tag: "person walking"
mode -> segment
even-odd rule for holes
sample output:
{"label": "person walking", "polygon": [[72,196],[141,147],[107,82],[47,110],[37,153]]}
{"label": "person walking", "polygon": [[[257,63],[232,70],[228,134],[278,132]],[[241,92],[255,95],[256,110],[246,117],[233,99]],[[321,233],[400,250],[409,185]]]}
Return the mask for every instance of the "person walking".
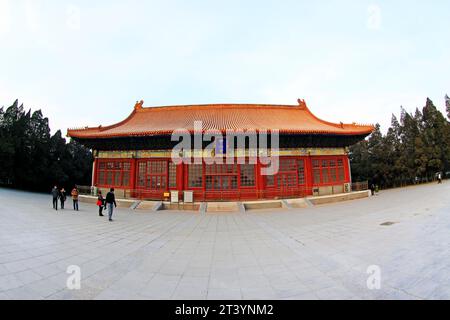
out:
{"label": "person walking", "polygon": [[52,193],[53,203],[53,209],[58,210],[58,204],[59,192],[57,186],[53,186],[55,187],[52,189],[51,195]]}
{"label": "person walking", "polygon": [[112,220],[113,210],[113,206],[116,207],[117,207],[117,205],[115,199],[114,188],[112,188],[111,187],[110,192],[107,193],[105,202],[108,210],[109,221],[114,221]]}
{"label": "person walking", "polygon": [[99,207],[99,216],[104,216],[102,212],[103,212],[103,209],[105,205],[105,200],[103,196],[101,191],[99,189],[98,194],[97,206]]}
{"label": "person walking", "polygon": [[67,198],[66,192],[64,188],[63,187],[60,191],[59,198],[60,196],[61,209],[64,209],[64,205]]}
{"label": "person walking", "polygon": [[437,177],[438,179],[438,184],[441,184],[442,182],[442,176],[440,172],[439,172]]}
{"label": "person walking", "polygon": [[372,197],[373,196],[375,195],[375,185],[373,182],[370,187]]}
{"label": "person walking", "polygon": [[78,202],[79,192],[77,188],[77,186],[75,186],[72,191],[71,194],[73,202],[73,207],[75,211],[79,211]]}

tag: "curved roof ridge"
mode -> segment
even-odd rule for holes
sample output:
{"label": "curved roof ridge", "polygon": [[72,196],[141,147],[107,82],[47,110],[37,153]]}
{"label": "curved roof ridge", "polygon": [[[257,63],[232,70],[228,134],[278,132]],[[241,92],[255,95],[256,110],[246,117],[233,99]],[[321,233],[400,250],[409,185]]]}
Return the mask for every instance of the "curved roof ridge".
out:
{"label": "curved roof ridge", "polygon": [[157,106],[143,107],[137,111],[144,112],[166,109],[171,109],[194,108],[198,108],[219,107],[236,108],[243,107],[266,108],[295,108],[299,106],[295,105],[288,105],[266,104],[245,104],[241,103],[237,104],[238,103],[223,104],[217,103],[219,104],[193,104],[183,105],[161,106]]}
{"label": "curved roof ridge", "polygon": [[121,121],[117,123],[107,126],[104,127],[101,125],[98,127],[100,131],[103,131],[113,129],[118,127],[126,123],[133,118],[137,111],[135,108],[130,114],[128,117]]}
{"label": "curved roof ridge", "polygon": [[318,117],[313,113],[311,111],[307,105],[304,99],[298,99],[299,105],[302,109],[309,113],[313,118],[322,123],[333,126],[341,129],[344,124],[342,122],[338,124],[339,123],[330,122],[322,119]]}

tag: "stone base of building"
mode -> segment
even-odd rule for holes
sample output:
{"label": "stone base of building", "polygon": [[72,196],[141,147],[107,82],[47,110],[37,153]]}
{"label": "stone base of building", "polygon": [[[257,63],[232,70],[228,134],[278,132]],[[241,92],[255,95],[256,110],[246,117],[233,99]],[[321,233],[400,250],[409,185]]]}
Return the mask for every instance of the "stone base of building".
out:
{"label": "stone base of building", "polygon": [[[370,190],[338,194],[322,196],[313,196],[304,198],[292,199],[252,201],[236,202],[237,201],[221,202],[206,202],[184,203],[174,203],[163,201],[145,201],[125,199],[116,199],[118,207],[132,209],[138,212],[161,211],[165,210],[176,211],[187,211],[198,212],[204,214],[208,214],[232,212],[242,212],[257,210],[269,210],[273,209],[277,210],[286,210],[300,208],[304,208],[313,206],[360,199],[370,197]],[[80,201],[93,204],[96,203],[97,198],[93,196],[84,196],[80,196]]]}

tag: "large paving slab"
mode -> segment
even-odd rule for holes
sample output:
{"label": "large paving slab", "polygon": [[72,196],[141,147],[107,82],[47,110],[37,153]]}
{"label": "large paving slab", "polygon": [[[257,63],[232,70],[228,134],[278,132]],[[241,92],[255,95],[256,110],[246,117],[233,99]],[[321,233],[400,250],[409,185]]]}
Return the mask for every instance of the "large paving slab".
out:
{"label": "large paving slab", "polygon": [[[377,197],[315,207],[203,215],[176,211],[148,212],[120,208],[116,210],[113,223],[97,215],[96,205],[81,203],[79,212],[72,211],[68,201],[66,210],[52,211],[50,195],[45,195],[0,189],[0,299],[287,299],[450,299],[450,183],[418,186],[381,192]],[[68,277],[67,268],[74,265],[81,268],[81,290],[69,290],[66,285]],[[370,290],[367,285],[369,275],[367,271],[370,266],[379,266],[381,283],[380,290]]]}

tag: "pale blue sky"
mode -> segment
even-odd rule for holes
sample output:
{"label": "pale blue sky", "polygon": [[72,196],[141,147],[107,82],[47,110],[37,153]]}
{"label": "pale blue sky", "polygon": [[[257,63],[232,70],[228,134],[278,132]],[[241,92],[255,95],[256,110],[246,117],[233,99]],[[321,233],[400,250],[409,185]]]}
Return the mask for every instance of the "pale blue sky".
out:
{"label": "pale blue sky", "polygon": [[410,110],[423,106],[428,95],[443,112],[445,94],[450,92],[450,2],[446,0],[421,1],[416,3],[401,0],[375,1],[356,0],[310,1],[91,1],[0,0],[0,105],[8,106],[17,98],[28,107],[39,108],[50,118],[52,130],[89,125],[109,124],[120,121],[130,113],[136,100],[145,99],[145,106],[206,103],[265,103],[296,104],[297,98],[304,98],[313,112],[324,119],[334,121],[370,123],[380,122],[385,129],[389,125],[391,112],[398,114],[400,105]]}

